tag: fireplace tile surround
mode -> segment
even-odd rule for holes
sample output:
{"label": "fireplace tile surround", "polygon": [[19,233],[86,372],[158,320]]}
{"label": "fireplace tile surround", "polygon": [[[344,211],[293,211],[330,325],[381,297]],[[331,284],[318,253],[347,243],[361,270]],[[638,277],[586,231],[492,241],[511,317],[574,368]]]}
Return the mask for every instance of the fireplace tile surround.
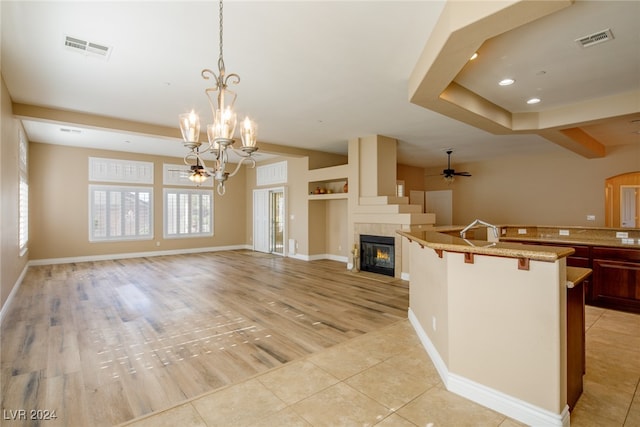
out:
{"label": "fireplace tile surround", "polygon": [[356,223],[354,226],[354,242],[360,242],[360,235],[372,235],[377,236],[392,237],[394,238],[395,252],[395,271],[394,278],[402,278],[402,238],[396,232],[396,230],[407,229],[407,225],[397,224],[374,224]]}

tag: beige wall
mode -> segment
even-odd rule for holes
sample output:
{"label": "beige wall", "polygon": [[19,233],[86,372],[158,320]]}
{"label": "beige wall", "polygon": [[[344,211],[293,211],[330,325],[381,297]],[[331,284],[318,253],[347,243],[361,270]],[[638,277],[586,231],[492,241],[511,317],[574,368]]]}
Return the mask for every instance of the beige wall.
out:
{"label": "beige wall", "polygon": [[297,254],[309,254],[310,237],[309,236],[310,221],[308,195],[307,171],[309,166],[309,159],[305,157],[300,159],[290,159],[288,163],[288,199],[287,203],[288,215],[288,238],[296,241],[298,245]]}
{"label": "beige wall", "polygon": [[411,268],[410,305],[411,312],[419,323],[418,332],[429,337],[426,346],[432,346],[437,352],[436,362],[441,374],[457,376],[524,401],[555,414],[562,413],[566,403],[566,291],[566,258],[554,262],[530,261],[530,270],[519,270],[515,258],[475,254],[473,264],[465,262],[464,254],[442,250],[442,258],[431,248],[414,241],[410,245]]}
{"label": "beige wall", "polygon": [[[640,170],[640,148],[630,145],[609,147],[607,156],[599,159],[586,159],[566,150],[559,148],[551,154],[507,157],[477,163],[457,164],[455,169],[469,171],[473,176],[468,178],[459,177],[449,187],[439,176],[425,177],[426,190],[453,189],[453,224],[466,224],[477,218],[493,223],[518,224],[605,226],[605,197],[604,184],[605,178],[626,172]],[[439,174],[442,169],[427,169],[426,174]],[[586,221],[588,213],[597,216],[595,221]]]}
{"label": "beige wall", "polygon": [[326,230],[327,218],[326,201],[322,200],[309,201],[309,218],[308,241],[308,250],[307,254],[311,256],[317,255],[321,255],[325,253],[327,241],[326,240],[327,235]]}
{"label": "beige wall", "polygon": [[[214,195],[214,236],[209,238],[163,239],[163,208],[162,163],[180,164],[183,159],[112,151],[105,151],[37,143],[30,143],[30,150],[30,260],[93,256],[111,254],[146,252],[243,245],[247,242],[245,222],[236,219],[246,217],[246,202],[245,197],[246,181],[244,168],[227,182],[227,191],[224,196]],[[88,237],[88,160],[90,156],[154,162],[154,183],[153,187],[154,209],[154,240],[126,242],[108,242],[90,243]]]}
{"label": "beige wall", "polygon": [[448,367],[449,363],[449,337],[448,312],[447,271],[446,264],[449,258],[439,258],[435,251],[428,248],[421,247],[418,242],[412,241],[409,245],[409,254],[412,280],[409,288],[410,308],[437,351],[444,364]]}
{"label": "beige wall", "polygon": [[[0,304],[2,310],[12,290],[17,283],[27,263],[29,253],[20,255],[18,236],[19,213],[18,209],[19,193],[18,157],[20,124],[12,115],[11,99],[3,79],[1,79],[0,100],[1,104],[0,119],[1,138],[0,145],[0,186],[1,190],[0,219]],[[33,246],[30,241],[29,246]]]}
{"label": "beige wall", "polygon": [[410,191],[425,191],[425,169],[423,168],[398,164],[396,176],[398,181],[404,181],[405,185],[405,196],[409,197],[408,196]]}
{"label": "beige wall", "polygon": [[566,259],[562,258],[557,262],[530,261],[530,270],[518,270],[517,259],[476,255],[473,264],[464,263],[464,254],[445,252],[447,260],[449,351],[449,371],[557,414],[564,409],[566,402],[566,343]]}
{"label": "beige wall", "polygon": [[349,242],[348,217],[348,204],[347,199],[339,199],[335,200],[327,200],[325,203],[326,214],[325,218],[326,220],[325,227],[326,231],[325,244],[325,249],[324,253],[329,255],[347,258],[350,252]]}
{"label": "beige wall", "polygon": [[359,174],[359,193],[361,197],[396,196],[396,169],[397,165],[396,156],[397,140],[379,135],[371,135],[359,138],[359,160],[353,164],[358,165],[359,171],[355,172]]}

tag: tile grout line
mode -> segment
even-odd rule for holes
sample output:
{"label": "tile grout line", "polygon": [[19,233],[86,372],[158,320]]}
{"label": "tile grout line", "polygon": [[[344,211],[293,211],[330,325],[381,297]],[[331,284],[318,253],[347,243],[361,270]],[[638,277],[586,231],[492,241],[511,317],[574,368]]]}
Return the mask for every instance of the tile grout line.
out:
{"label": "tile grout line", "polygon": [[640,397],[640,375],[637,382],[636,381],[636,386],[634,394],[632,396],[631,401],[627,409],[627,411],[625,415],[625,418],[623,422],[623,426],[625,426],[626,422],[630,415],[631,411],[633,407],[636,396]]}

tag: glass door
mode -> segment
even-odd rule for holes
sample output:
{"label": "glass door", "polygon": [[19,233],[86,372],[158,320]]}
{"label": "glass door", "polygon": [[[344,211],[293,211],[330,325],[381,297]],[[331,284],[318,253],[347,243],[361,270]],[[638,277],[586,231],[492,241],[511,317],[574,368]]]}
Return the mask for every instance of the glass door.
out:
{"label": "glass door", "polygon": [[284,235],[285,221],[284,214],[285,216],[284,207],[284,191],[281,189],[270,191],[270,249],[272,253],[284,255]]}
{"label": "glass door", "polygon": [[285,255],[286,227],[286,213],[285,190],[282,186],[278,188],[264,189],[257,189],[253,191],[253,249],[256,251]]}

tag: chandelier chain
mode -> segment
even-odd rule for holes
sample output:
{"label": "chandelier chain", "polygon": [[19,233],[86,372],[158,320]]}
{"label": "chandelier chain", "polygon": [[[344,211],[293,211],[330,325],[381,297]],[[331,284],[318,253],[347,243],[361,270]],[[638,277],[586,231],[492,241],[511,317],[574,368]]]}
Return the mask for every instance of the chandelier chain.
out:
{"label": "chandelier chain", "polygon": [[220,74],[224,76],[225,66],[223,56],[223,1],[221,0],[219,2],[219,53],[218,66]]}
{"label": "chandelier chain", "polygon": [[[189,166],[190,174],[189,179],[199,185],[210,177],[217,181],[217,191],[219,195],[225,195],[225,181],[237,174],[241,165],[246,164],[251,167],[255,167],[256,161],[252,154],[259,149],[256,145],[256,125],[247,116],[243,122],[241,132],[242,146],[237,152],[233,147],[234,142],[233,136],[236,125],[236,113],[232,110],[236,97],[236,92],[227,89],[228,83],[237,85],[240,81],[240,77],[234,73],[226,75],[223,53],[223,1],[219,0],[219,44],[218,75],[210,69],[203,69],[200,74],[204,80],[215,79],[215,85],[204,89],[213,114],[214,123],[207,125],[207,133],[209,145],[203,150],[199,141],[200,129],[200,119],[193,109],[190,113],[180,114],[179,121],[185,147],[191,151],[184,157],[185,164]],[[235,152],[240,158],[234,170],[228,172],[229,156],[228,150]],[[212,169],[207,167],[201,155],[208,152],[215,155]]]}

